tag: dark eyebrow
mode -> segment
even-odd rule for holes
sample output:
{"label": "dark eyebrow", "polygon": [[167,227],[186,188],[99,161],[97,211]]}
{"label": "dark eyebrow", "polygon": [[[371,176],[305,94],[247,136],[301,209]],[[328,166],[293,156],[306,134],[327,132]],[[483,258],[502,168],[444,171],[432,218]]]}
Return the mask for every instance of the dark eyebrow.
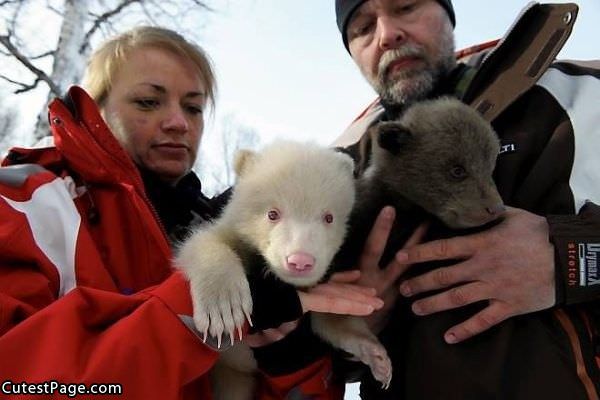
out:
{"label": "dark eyebrow", "polygon": [[[142,86],[149,86],[155,91],[161,94],[163,94],[167,93],[167,91],[165,87],[154,83],[148,82],[142,82],[137,85]],[[205,97],[205,93],[201,91],[192,91],[187,93],[186,93],[184,97],[189,98],[201,97],[203,98]]]}

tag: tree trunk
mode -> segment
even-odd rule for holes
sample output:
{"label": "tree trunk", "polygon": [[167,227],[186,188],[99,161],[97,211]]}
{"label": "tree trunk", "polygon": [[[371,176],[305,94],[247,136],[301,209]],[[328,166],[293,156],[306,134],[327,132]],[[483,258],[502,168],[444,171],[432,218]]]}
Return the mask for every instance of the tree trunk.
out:
{"label": "tree trunk", "polygon": [[[81,54],[82,43],[85,37],[85,22],[87,18],[89,2],[77,0],[65,0],[64,5],[64,17],[62,22],[60,34],[54,58],[51,79],[60,90],[60,94],[50,91],[48,97],[48,104],[53,98],[63,95],[70,85],[79,83],[82,77],[88,57],[88,50],[85,50],[86,54]],[[34,132],[34,137],[37,141],[50,133],[49,129],[46,106],[45,106],[38,116],[36,126]],[[89,45],[84,47],[89,50]]]}

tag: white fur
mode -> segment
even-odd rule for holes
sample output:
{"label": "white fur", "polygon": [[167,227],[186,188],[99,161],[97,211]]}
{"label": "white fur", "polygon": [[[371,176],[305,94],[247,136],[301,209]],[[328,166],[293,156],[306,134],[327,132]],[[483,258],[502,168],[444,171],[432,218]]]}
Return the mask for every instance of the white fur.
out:
{"label": "white fur", "polygon": [[[322,278],[345,235],[347,219],[354,203],[353,162],[347,155],[313,145],[279,141],[259,153],[243,150],[237,155],[235,163],[238,179],[230,201],[219,220],[215,224],[199,229],[181,248],[176,262],[190,279],[196,327],[206,336],[207,331],[220,342],[223,334],[233,335],[244,324],[244,315],[249,316],[252,310],[252,301],[243,262],[248,252],[258,252],[266,258],[271,270],[284,281],[300,286],[313,285]],[[294,274],[286,267],[286,257],[296,252],[310,253],[315,259],[315,265],[311,272],[302,275]],[[278,209],[282,217],[275,223],[267,218],[270,209]],[[323,222],[323,214],[330,212],[333,216],[333,224]]]}
{"label": "white fur", "polygon": [[252,309],[252,300],[248,283],[242,261],[235,251],[226,244],[227,232],[221,232],[218,225],[205,230],[201,230],[196,233],[182,246],[177,263],[186,274],[190,282],[194,312],[194,320],[197,328],[207,339],[207,331],[213,337],[218,338],[219,348],[223,333],[227,333],[232,344],[236,328],[240,329],[244,323],[246,316],[250,316]]}
{"label": "white fur", "polygon": [[[323,277],[345,236],[347,220],[354,204],[355,188],[353,177],[353,162],[347,155],[314,145],[289,142],[277,142],[258,153],[243,151],[236,156],[235,167],[238,178],[229,203],[216,223],[198,231],[182,246],[177,262],[189,277],[194,307],[194,320],[199,330],[218,338],[219,344],[224,333],[231,335],[243,326],[244,320],[252,311],[252,302],[245,271],[249,253],[260,253],[266,260],[270,271],[284,281],[299,287],[314,285]],[[385,384],[389,383],[392,368],[385,351],[363,322],[344,322],[344,318],[332,320],[323,317],[318,324],[318,332],[331,343],[350,352],[370,366],[375,376]],[[295,253],[305,253],[315,258],[314,268],[303,272],[294,271],[286,265],[286,258]],[[232,350],[237,355],[227,358],[238,372],[247,370],[239,361],[237,344]],[[220,398],[227,399],[232,393],[220,393],[229,386],[216,383]],[[269,210],[277,210],[280,217],[276,222],[269,220]],[[234,376],[219,370],[215,377]],[[334,217],[329,224],[324,217],[328,213]],[[354,327],[346,332],[345,327]]]}

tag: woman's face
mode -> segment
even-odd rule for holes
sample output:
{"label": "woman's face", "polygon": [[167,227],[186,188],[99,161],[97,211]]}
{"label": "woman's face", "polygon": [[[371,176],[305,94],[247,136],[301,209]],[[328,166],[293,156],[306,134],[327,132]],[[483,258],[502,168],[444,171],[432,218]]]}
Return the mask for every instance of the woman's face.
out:
{"label": "woman's face", "polygon": [[161,180],[173,184],[189,172],[195,161],[204,126],[203,113],[206,102],[206,89],[199,70],[191,61],[170,51],[154,47],[142,47],[132,51],[127,60],[113,78],[112,87],[102,108],[103,116],[119,141],[139,167],[155,173]]}

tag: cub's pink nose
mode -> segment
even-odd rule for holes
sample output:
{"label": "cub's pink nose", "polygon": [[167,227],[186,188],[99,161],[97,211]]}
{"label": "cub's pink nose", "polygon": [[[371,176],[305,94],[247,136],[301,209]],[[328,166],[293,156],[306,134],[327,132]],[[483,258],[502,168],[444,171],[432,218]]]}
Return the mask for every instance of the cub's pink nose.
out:
{"label": "cub's pink nose", "polygon": [[294,272],[308,272],[314,267],[315,259],[312,255],[302,252],[290,254],[286,259],[286,267],[290,270]]}

